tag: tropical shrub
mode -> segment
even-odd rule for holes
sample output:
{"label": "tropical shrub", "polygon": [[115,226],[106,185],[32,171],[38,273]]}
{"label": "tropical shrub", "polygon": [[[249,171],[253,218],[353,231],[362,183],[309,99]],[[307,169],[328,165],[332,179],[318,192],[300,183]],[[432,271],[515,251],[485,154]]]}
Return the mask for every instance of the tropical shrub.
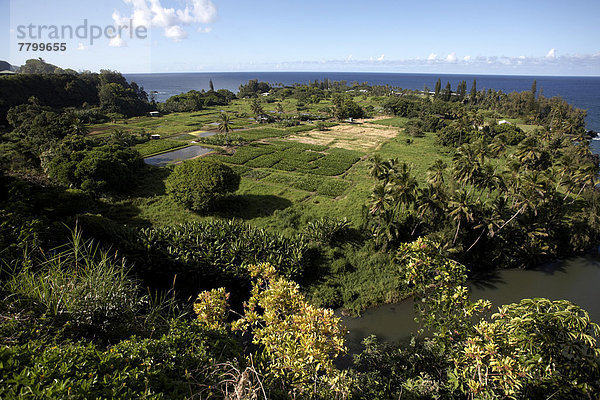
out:
{"label": "tropical shrub", "polygon": [[468,395],[496,399],[509,397],[539,399],[555,396],[566,399],[590,398],[600,392],[600,349],[597,344],[600,333],[600,327],[591,321],[587,312],[565,300],[554,301],[538,298],[522,300],[518,303],[501,306],[491,319],[483,319],[475,325],[465,341],[461,343],[453,358],[454,367],[450,380],[457,385],[459,390]]}
{"label": "tropical shrub", "polygon": [[207,279],[213,277],[215,281],[234,278],[248,279],[247,265],[264,261],[272,263],[283,276],[296,279],[301,277],[305,269],[310,263],[310,249],[306,241],[299,237],[291,239],[279,234],[271,233],[263,229],[253,227],[234,220],[190,223],[166,227],[141,229],[137,241],[138,246],[163,255],[179,264],[174,272],[191,277],[199,274]]}
{"label": "tropical shrub", "polygon": [[453,125],[448,125],[443,128],[437,132],[437,143],[443,146],[456,148],[466,143],[470,143],[473,137],[473,133],[469,130],[462,129],[457,127]]}
{"label": "tropical shrub", "polygon": [[308,223],[305,229],[305,235],[312,240],[327,244],[330,244],[338,240],[343,239],[343,236],[347,234],[350,225],[346,218],[340,220],[327,217],[324,217]]}
{"label": "tropical shrub", "polygon": [[490,129],[490,135],[493,137],[500,135],[503,135],[506,144],[511,145],[516,145],[520,143],[526,136],[525,132],[517,126],[509,123],[499,124],[493,125]]}
{"label": "tropical shrub", "polygon": [[183,93],[169,97],[164,103],[159,103],[159,110],[164,113],[177,112],[188,112],[199,111],[204,107],[203,94],[195,90],[191,90],[186,93]]}
{"label": "tropical shrub", "polygon": [[191,210],[201,212],[206,211],[214,207],[217,201],[227,194],[236,191],[239,186],[240,177],[232,171],[230,167],[211,159],[198,159],[186,161],[176,166],[165,182],[167,193],[176,201]]}
{"label": "tropical shrub", "polygon": [[415,137],[420,137],[424,136],[425,128],[423,120],[419,118],[412,118],[405,124],[405,128],[404,132],[409,135]]}
{"label": "tropical shrub", "polygon": [[0,346],[0,355],[2,374],[0,389],[0,398],[74,398],[79,399],[102,398],[117,398],[180,399],[196,395],[209,397],[217,393],[216,386],[225,378],[217,363],[240,356],[238,348],[234,342],[218,332],[205,329],[196,322],[173,321],[168,332],[161,337],[150,339],[132,337],[106,349],[90,343],[80,342],[51,344],[36,340],[19,345]]}
{"label": "tropical shrub", "polygon": [[449,397],[446,387],[445,376],[442,372],[447,363],[444,352],[444,347],[431,340],[414,340],[407,346],[381,342],[372,334],[363,340],[364,351],[354,356],[354,368],[356,376],[356,391],[360,397],[376,400],[384,400],[400,398],[415,399],[437,399]]}
{"label": "tropical shrub", "polygon": [[[293,398],[309,396],[325,397],[336,396],[347,397],[349,388],[347,374],[337,369],[333,361],[337,356],[345,353],[344,338],[346,331],[331,309],[322,309],[310,305],[301,293],[299,285],[277,275],[275,268],[268,264],[248,266],[254,280],[250,297],[245,304],[243,315],[231,324],[232,329],[251,334],[253,343],[259,347],[257,354],[258,365],[272,390]],[[223,325],[227,315],[222,311],[227,309],[225,290],[220,289],[200,294],[196,308],[200,322],[207,325]]]}

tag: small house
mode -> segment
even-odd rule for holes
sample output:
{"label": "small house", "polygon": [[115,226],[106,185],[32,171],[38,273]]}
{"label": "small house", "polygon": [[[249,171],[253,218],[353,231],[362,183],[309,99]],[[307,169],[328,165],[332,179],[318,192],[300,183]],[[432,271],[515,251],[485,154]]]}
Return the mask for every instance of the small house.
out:
{"label": "small house", "polygon": [[159,117],[160,115],[161,114],[157,111],[150,111],[149,114],[150,117]]}
{"label": "small house", "polygon": [[509,121],[505,120],[500,120],[498,123],[498,125],[507,124],[511,124]]}
{"label": "small house", "polygon": [[152,134],[150,137],[151,140],[157,140],[161,138],[162,137],[158,134]]}

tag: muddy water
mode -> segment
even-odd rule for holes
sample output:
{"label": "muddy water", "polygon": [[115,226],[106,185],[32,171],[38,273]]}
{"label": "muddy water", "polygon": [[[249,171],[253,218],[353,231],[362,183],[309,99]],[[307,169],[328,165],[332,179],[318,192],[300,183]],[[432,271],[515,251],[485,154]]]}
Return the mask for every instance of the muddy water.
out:
{"label": "muddy water", "polygon": [[[600,323],[600,258],[589,256],[575,258],[543,266],[534,270],[503,270],[470,282],[472,298],[477,299],[482,298],[490,300],[495,307],[504,304],[514,303],[526,298],[544,297],[553,300],[567,299],[585,309],[593,321]],[[345,318],[344,322],[350,332],[347,337],[347,342],[350,352],[361,351],[361,339],[373,333],[383,341],[393,342],[407,340],[417,327],[413,320],[414,316],[413,300],[407,300],[400,303],[382,306],[365,311],[360,318]]]}
{"label": "muddy water", "polygon": [[184,148],[164,153],[154,156],[145,158],[144,162],[148,164],[161,167],[162,166],[192,158],[205,154],[213,150],[213,149],[200,146],[189,146]]}

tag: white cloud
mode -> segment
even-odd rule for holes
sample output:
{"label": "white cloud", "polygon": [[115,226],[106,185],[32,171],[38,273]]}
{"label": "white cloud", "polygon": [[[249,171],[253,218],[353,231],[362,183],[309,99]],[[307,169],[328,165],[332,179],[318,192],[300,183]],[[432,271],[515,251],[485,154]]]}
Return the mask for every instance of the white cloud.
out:
{"label": "white cloud", "polygon": [[187,32],[182,29],[179,25],[174,25],[168,27],[164,29],[164,33],[166,37],[172,39],[176,41],[180,41],[184,39],[188,36]]}
{"label": "white cloud", "polygon": [[450,63],[455,63],[457,61],[457,57],[455,52],[453,52],[447,55],[449,56],[446,57],[446,61]]}
{"label": "white cloud", "polygon": [[552,59],[556,58],[556,53],[554,48],[553,48],[549,50],[545,57],[548,59]]}
{"label": "white cloud", "polygon": [[[555,55],[555,58],[547,58],[543,55],[535,57],[524,57],[520,55],[510,56],[487,56],[483,55],[475,56],[458,57],[452,62],[452,57],[445,56],[441,57],[432,52],[429,56],[404,59],[391,59],[385,58],[378,62],[376,57],[368,57],[363,59],[348,57],[315,61],[311,60],[304,60],[281,63],[282,69],[299,70],[335,70],[372,71],[376,68],[378,71],[433,72],[486,73],[543,74],[553,73],[559,75],[577,71],[595,76],[600,69],[600,52],[592,54]],[[265,63],[264,67],[268,69],[269,65]]]}
{"label": "white cloud", "polygon": [[[129,25],[130,19],[134,27],[143,26],[147,28],[162,28],[165,36],[173,40],[178,41],[185,39],[188,35],[183,27],[187,25],[208,24],[214,22],[217,16],[217,10],[211,0],[187,0],[185,8],[181,9],[169,8],[165,7],[161,4],[161,0],[124,0],[122,1],[133,8],[130,16],[122,15],[117,9],[113,12],[112,17],[116,25]],[[195,30],[201,33],[207,33],[211,31],[211,27],[200,27]]]}
{"label": "white cloud", "polygon": [[382,54],[378,59],[377,57],[377,61],[381,62],[382,61],[384,60],[385,56],[385,54]]}
{"label": "white cloud", "polygon": [[88,49],[88,46],[86,46],[82,43],[80,41],[76,50],[83,51]]}
{"label": "white cloud", "polygon": [[213,22],[216,18],[217,12],[216,8],[213,3],[209,0],[192,0],[192,8],[188,4],[183,11],[177,9],[177,14],[180,19],[183,23],[189,24],[194,23],[201,23],[205,24]]}
{"label": "white cloud", "polygon": [[113,37],[115,38],[110,39],[109,44],[109,46],[114,47],[127,47],[127,43],[120,37],[118,36]]}

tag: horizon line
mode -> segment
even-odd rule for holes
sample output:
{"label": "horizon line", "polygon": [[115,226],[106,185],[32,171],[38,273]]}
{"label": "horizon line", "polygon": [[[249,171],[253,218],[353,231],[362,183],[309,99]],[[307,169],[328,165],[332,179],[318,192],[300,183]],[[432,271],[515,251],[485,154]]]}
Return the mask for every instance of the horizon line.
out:
{"label": "horizon line", "polygon": [[600,78],[600,75],[562,75],[540,74],[533,74],[529,73],[525,74],[503,73],[459,73],[453,72],[449,73],[445,72],[400,72],[378,71],[322,71],[278,70],[276,71],[262,70],[253,71],[251,70],[237,71],[173,71],[151,72],[120,72],[125,75],[134,75],[171,74],[189,74],[193,73],[210,74],[224,74],[247,73],[298,73],[341,74],[387,74],[410,75],[451,75],[462,76],[466,75],[477,76],[508,76],[531,77],[552,77],[575,78]]}

